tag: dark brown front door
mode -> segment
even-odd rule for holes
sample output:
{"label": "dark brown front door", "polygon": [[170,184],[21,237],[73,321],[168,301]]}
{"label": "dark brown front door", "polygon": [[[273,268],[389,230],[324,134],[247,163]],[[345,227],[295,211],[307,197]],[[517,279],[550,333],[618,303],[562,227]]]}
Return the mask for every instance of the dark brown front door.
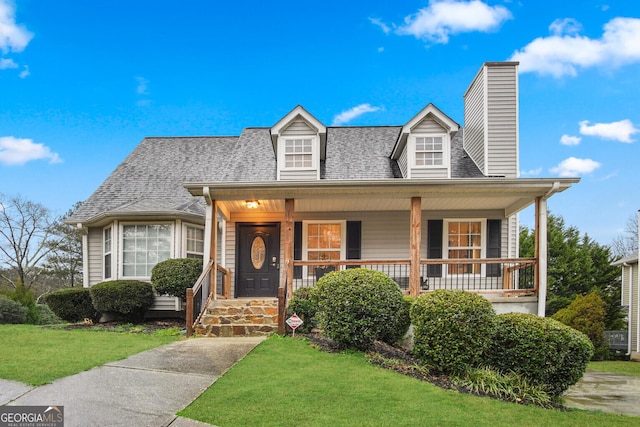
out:
{"label": "dark brown front door", "polygon": [[280,223],[257,224],[253,223],[236,223],[236,245],[237,251],[236,272],[236,297],[276,297],[279,284],[280,228]]}

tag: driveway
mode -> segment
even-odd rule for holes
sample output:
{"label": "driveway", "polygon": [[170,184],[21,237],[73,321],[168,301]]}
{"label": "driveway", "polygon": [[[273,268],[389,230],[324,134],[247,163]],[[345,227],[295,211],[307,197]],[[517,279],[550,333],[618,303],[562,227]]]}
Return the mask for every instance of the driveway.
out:
{"label": "driveway", "polygon": [[605,372],[587,371],[582,380],[565,392],[565,405],[569,407],[637,416],[640,416],[640,378]]}
{"label": "driveway", "polygon": [[0,380],[0,404],[17,405],[64,406],[64,422],[66,427],[107,426],[161,426],[184,427],[207,426],[201,423],[174,415],[193,401],[235,363],[251,351],[265,337],[237,337],[233,338],[196,338],[177,342],[140,353],[123,360],[114,362],[54,381],[50,384],[34,387],[11,381]]}

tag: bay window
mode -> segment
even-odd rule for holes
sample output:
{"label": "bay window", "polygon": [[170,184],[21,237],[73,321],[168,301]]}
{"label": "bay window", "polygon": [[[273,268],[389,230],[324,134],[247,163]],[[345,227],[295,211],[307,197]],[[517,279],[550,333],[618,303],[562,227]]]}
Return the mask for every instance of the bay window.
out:
{"label": "bay window", "polygon": [[158,263],[171,257],[172,228],[171,224],[138,224],[134,225],[122,225],[122,259],[123,269],[122,273],[123,277],[137,277],[146,278],[150,277],[152,268]]}

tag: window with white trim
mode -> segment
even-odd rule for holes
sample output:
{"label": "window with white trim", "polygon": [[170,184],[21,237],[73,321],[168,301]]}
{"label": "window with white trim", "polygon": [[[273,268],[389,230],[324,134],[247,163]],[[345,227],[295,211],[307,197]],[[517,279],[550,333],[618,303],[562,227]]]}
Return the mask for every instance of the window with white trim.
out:
{"label": "window with white trim", "polygon": [[415,166],[445,166],[445,143],[444,136],[440,135],[441,136],[415,136]]}
{"label": "window with white trim", "polygon": [[[446,250],[447,259],[481,259],[483,252],[483,237],[485,226],[484,220],[465,220],[461,221],[446,221],[446,234],[445,238]],[[482,264],[450,264],[447,271],[449,275],[470,274],[482,274]]]}
{"label": "window with white trim", "polygon": [[135,277],[146,278],[150,277],[152,268],[158,263],[171,257],[172,224],[137,224],[135,225],[122,225],[122,243],[123,277]]}
{"label": "window with white trim", "polygon": [[186,226],[186,242],[185,240],[186,257],[189,258],[204,259],[204,228],[195,226]]}
{"label": "window with white trim", "polygon": [[112,276],[112,227],[110,226],[103,230],[103,265],[104,279],[110,279]]}
{"label": "window with white trim", "polygon": [[298,139],[284,139],[284,158],[285,168],[290,169],[309,169],[313,168],[313,146],[314,138],[300,138]]}
{"label": "window with white trim", "polygon": [[[306,222],[303,233],[304,247],[306,251],[306,259],[309,261],[337,261],[345,258],[346,246],[346,224],[343,220],[336,222]],[[317,267],[308,267],[308,276],[315,276]]]}

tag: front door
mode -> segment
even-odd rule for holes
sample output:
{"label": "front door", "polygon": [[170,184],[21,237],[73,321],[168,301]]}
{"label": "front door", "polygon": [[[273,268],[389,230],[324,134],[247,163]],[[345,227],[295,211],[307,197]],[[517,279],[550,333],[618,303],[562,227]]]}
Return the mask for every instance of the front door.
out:
{"label": "front door", "polygon": [[236,223],[236,246],[237,250],[236,273],[236,297],[276,297],[279,284],[280,229],[280,223],[255,224],[251,223]]}

